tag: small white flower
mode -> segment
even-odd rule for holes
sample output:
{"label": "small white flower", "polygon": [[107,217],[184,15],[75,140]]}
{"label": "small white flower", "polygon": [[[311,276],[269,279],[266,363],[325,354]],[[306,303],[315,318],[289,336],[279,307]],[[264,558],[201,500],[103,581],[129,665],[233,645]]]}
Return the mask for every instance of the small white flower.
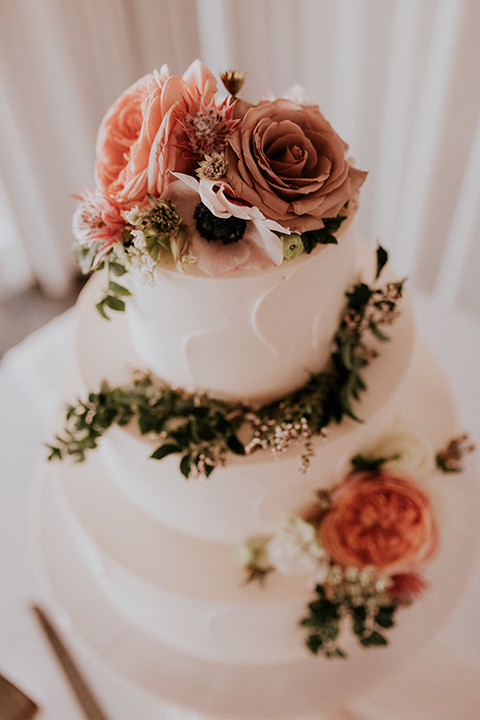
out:
{"label": "small white flower", "polygon": [[332,565],[329,569],[327,576],[327,583],[332,586],[339,585],[343,582],[343,568],[338,565]]}
{"label": "small white flower", "polygon": [[323,585],[326,583],[330,568],[330,566],[325,556],[324,558],[319,559],[318,565],[312,577],[312,580],[315,585],[318,584]]}
{"label": "small white flower", "polygon": [[393,581],[392,581],[390,577],[385,576],[381,576],[376,579],[375,584],[375,590],[378,592],[383,592],[389,588],[392,584]]}
{"label": "small white flower", "polygon": [[138,207],[139,206],[135,206],[125,213],[125,217],[128,223],[134,226],[139,225],[143,218],[143,214]]}
{"label": "small white flower", "polygon": [[[113,247],[112,254],[127,270],[134,269],[139,273],[141,282],[146,285],[154,286],[154,271],[156,266],[155,262],[148,252],[140,247],[136,247],[134,244],[128,248],[118,244]],[[142,238],[135,238],[140,246],[142,243]]]}
{"label": "small white flower", "polygon": [[434,453],[426,439],[418,432],[414,428],[396,423],[382,433],[368,450],[367,455],[377,458],[390,458],[381,466],[390,471],[404,474],[413,479],[422,480],[435,472]]}
{"label": "small white flower", "polygon": [[374,579],[375,571],[373,566],[369,565],[361,569],[358,575],[358,579],[360,583],[366,586],[370,585]]}
{"label": "small white flower", "polygon": [[345,567],[344,576],[346,581],[350,583],[354,583],[358,581],[359,579],[359,569],[356,567],[350,566],[346,568]]}
{"label": "small white flower", "polygon": [[285,95],[286,99],[288,99],[297,104],[302,105],[312,105],[316,104],[313,98],[303,86],[299,84],[294,84]]}
{"label": "small white flower", "polygon": [[146,240],[144,232],[141,230],[131,230],[131,234],[133,237],[133,245],[139,250],[146,251]]}
{"label": "small white flower", "polygon": [[267,544],[266,550],[270,565],[283,574],[309,574],[318,569],[320,560],[324,557],[324,551],[318,539],[314,526],[299,518],[291,518],[285,525]]}

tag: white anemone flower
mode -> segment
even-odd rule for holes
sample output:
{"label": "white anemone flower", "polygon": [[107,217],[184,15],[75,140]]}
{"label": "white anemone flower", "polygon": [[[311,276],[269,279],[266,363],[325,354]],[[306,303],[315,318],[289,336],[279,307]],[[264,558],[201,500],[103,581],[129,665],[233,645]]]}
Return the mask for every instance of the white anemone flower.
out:
{"label": "white anemone flower", "polygon": [[291,575],[301,575],[319,572],[322,562],[325,557],[325,552],[319,541],[315,527],[300,518],[296,517],[290,519],[284,526],[268,543],[266,547],[267,556],[271,566],[281,573]]}
{"label": "white anemone flower", "polygon": [[[168,185],[163,197],[174,205],[183,222],[187,226],[190,235],[189,252],[195,259],[199,269],[209,275],[217,275],[233,270],[264,270],[280,265],[283,260],[283,243],[276,233],[289,234],[290,231],[274,221],[267,219],[258,208],[250,206],[236,197],[228,183],[221,180],[196,179],[191,176],[174,172],[176,179]],[[245,222],[245,229],[240,238],[226,244],[222,240],[210,239],[201,234],[194,213],[200,202],[211,214],[221,220],[235,218]]]}

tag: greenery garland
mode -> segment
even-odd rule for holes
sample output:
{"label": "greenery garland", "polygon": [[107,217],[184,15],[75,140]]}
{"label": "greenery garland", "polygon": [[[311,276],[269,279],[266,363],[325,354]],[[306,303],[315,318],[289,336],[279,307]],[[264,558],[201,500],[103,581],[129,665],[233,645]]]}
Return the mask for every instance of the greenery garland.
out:
{"label": "greenery garland", "polygon": [[[113,423],[123,427],[135,419],[141,434],[158,436],[159,444],[150,457],[159,460],[173,453],[180,454],[180,472],[187,478],[196,474],[209,476],[216,466],[224,464],[228,451],[240,455],[249,454],[258,449],[270,449],[275,455],[298,441],[303,442],[302,470],[307,469],[313,451],[311,439],[315,435],[322,435],[331,422],[339,423],[345,415],[359,421],[352,404],[367,389],[361,373],[377,353],[368,343],[369,336],[384,341],[389,340],[380,327],[392,323],[397,315],[397,304],[402,295],[403,281],[388,283],[382,288],[371,287],[362,282],[355,285],[346,293],[347,303],[334,340],[334,347],[327,369],[312,376],[302,388],[285,398],[257,409],[242,405],[234,405],[209,396],[161,386],[148,375],[137,375],[129,385],[111,388],[104,380],[98,393],[90,393],[87,399],[67,407],[64,436],[56,435],[57,445],[49,445],[49,459],[61,459],[67,454],[82,462],[87,450],[97,447],[98,440]],[[377,268],[375,280],[379,278],[388,256],[380,246],[377,250]]]}

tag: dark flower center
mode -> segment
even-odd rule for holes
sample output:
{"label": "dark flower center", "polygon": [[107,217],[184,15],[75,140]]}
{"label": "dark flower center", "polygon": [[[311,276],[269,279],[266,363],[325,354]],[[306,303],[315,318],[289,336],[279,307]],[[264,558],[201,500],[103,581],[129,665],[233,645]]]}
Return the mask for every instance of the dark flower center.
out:
{"label": "dark flower center", "polygon": [[156,231],[163,234],[173,234],[179,227],[181,220],[173,205],[168,202],[163,202],[151,210],[148,217],[151,224]]}
{"label": "dark flower center", "polygon": [[201,236],[209,241],[220,241],[226,245],[237,242],[242,238],[245,232],[247,224],[245,220],[232,216],[228,218],[220,218],[216,216],[201,202],[196,205],[193,216],[196,224],[196,229]]}

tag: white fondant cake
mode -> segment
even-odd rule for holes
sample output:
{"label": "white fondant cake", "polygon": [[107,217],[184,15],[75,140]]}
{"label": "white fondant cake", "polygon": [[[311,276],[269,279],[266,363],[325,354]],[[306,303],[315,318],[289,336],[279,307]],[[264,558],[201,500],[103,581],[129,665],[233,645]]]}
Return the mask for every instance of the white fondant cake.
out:
{"label": "white fondant cake", "polygon": [[331,340],[337,329],[345,303],[345,289],[353,285],[357,277],[359,244],[351,221],[339,232],[339,245],[319,247],[311,256],[305,254],[264,272],[243,270],[213,278],[192,269],[180,274],[172,261],[155,269],[155,285],[143,285],[133,278],[132,297],[126,307],[130,335],[140,363],[173,387],[182,387],[191,392],[208,392],[220,398],[260,405],[283,396],[304,385],[310,374],[324,369],[330,353]]}
{"label": "white fondant cake", "polygon": [[[107,267],[88,283],[77,306],[77,365],[70,385],[87,398],[70,410],[51,457],[72,454],[85,463],[50,465],[40,492],[43,552],[54,590],[78,627],[107,662],[160,698],[218,716],[296,717],[346,699],[391,671],[409,655],[412,641],[428,640],[455,599],[444,581],[461,548],[450,512],[458,503],[440,473],[461,457],[461,441],[433,460],[455,432],[453,407],[434,362],[415,338],[411,311],[383,257],[360,242],[354,221],[358,190],[366,176],[345,159],[346,146],[314,105],[284,99],[251,106],[235,100],[237,75],[228,73],[224,81],[231,95],[217,102],[213,75],[197,62],[179,79],[165,69],[141,79],[118,99],[102,122],[97,149],[97,188],[84,193],[74,224],[79,259],[86,270]],[[109,650],[92,631],[62,578],[63,568],[81,583],[86,605],[110,621]],[[215,693],[194,693],[198,677],[217,677]],[[433,562],[442,532],[450,533],[450,551]],[[398,621],[388,648],[383,647],[398,609]],[[440,591],[424,592],[430,578]],[[402,609],[423,593],[413,609]],[[138,673],[148,660],[151,673]],[[121,645],[120,662],[111,647]]]}

